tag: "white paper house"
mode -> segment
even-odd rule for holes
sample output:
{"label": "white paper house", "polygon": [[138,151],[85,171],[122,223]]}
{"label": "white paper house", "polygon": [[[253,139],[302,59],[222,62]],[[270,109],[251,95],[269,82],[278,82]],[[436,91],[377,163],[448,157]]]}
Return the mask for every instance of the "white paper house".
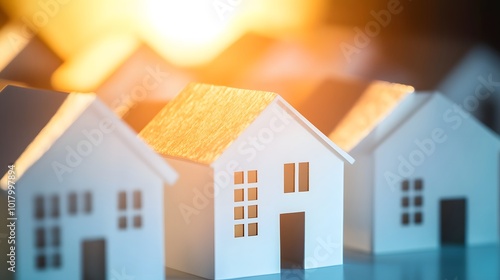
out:
{"label": "white paper house", "polygon": [[[50,119],[14,163],[17,228],[16,253],[16,279],[120,279],[130,276],[140,279],[164,279],[164,255],[163,194],[164,186],[175,183],[176,174],[173,170],[92,94],[71,93],[67,95]],[[48,97],[59,93],[8,86],[0,94],[0,107],[12,113],[6,121],[12,126],[25,124],[38,117],[36,109],[32,110],[29,115],[17,115],[27,108],[36,108],[37,93]],[[2,188],[8,188],[10,173],[6,173],[1,182]]]}
{"label": "white paper house", "polygon": [[500,138],[473,117],[439,93],[429,94],[407,92],[390,96],[374,95],[361,98],[329,137],[351,145],[350,154],[356,158],[356,163],[346,167],[345,222],[344,227],[345,245],[357,249],[379,253],[435,248],[448,243],[472,245],[498,241]]}
{"label": "white paper house", "polygon": [[280,97],[274,93],[237,89],[201,84],[190,84],[158,114],[140,135],[180,173],[179,181],[165,192],[166,230],[166,266],[203,277],[221,279],[279,273],[282,266],[312,268],[342,264],[343,182],[344,162],[352,163],[353,159],[321,133]]}

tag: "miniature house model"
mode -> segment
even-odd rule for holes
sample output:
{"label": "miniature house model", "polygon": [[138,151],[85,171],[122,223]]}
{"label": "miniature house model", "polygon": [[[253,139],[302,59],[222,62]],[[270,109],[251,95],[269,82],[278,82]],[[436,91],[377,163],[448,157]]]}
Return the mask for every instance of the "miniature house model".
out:
{"label": "miniature house model", "polygon": [[[22,151],[15,142],[10,146],[21,152],[14,162],[16,200],[17,204],[17,256],[16,279],[122,279],[123,274],[133,276],[139,279],[164,279],[164,256],[163,195],[164,185],[175,183],[176,173],[126,126],[102,103],[93,94],[68,94],[8,86],[0,94],[0,110],[6,119],[2,119],[2,131],[12,131],[11,138],[15,139],[22,127],[29,129],[34,137],[30,143],[26,143],[27,135],[18,134],[27,146]],[[2,189],[9,188],[9,171],[1,180]],[[44,99],[45,109],[38,108],[41,104],[35,102]],[[39,127],[34,127],[29,124],[34,122]],[[54,111],[50,117],[49,109]]]}
{"label": "miniature house model", "polygon": [[329,138],[343,143],[357,162],[346,167],[345,221],[345,245],[357,249],[379,253],[435,248],[443,244],[465,244],[469,245],[496,242],[498,238],[498,202],[500,150],[500,138],[469,114],[440,94],[411,93],[405,89],[399,93],[363,95],[353,108],[338,125]]}
{"label": "miniature house model", "polygon": [[190,84],[159,113],[145,128],[140,135],[179,172],[179,180],[173,187],[165,189],[166,256],[166,266],[203,277],[221,279],[279,273],[282,267],[312,268],[342,264],[343,188],[344,162],[352,163],[353,159],[328,139],[279,96],[273,93],[237,89],[201,84]]}

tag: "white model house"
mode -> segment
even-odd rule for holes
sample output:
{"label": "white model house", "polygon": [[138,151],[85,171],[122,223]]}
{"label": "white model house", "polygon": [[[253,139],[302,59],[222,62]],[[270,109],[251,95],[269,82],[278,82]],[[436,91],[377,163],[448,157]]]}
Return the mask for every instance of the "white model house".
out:
{"label": "white model house", "polygon": [[314,268],[342,264],[343,188],[344,162],[352,163],[353,159],[328,139],[279,96],[273,93],[229,88],[202,84],[190,84],[159,113],[139,135],[180,172],[180,178],[174,186],[165,190],[166,257],[166,266],[203,277],[221,279],[279,273],[282,267]]}
{"label": "white model house", "polygon": [[350,154],[356,158],[356,163],[346,167],[345,222],[344,227],[345,245],[357,249],[379,253],[435,248],[443,244],[460,244],[473,245],[498,241],[500,138],[468,113],[439,93],[431,94],[406,92],[387,99],[384,95],[376,95],[360,100],[339,124],[330,137],[334,139],[344,139],[346,143],[351,143]]}
{"label": "white model house", "polygon": [[[16,211],[16,279],[24,280],[33,279],[47,280],[60,279],[122,279],[131,275],[137,279],[164,279],[164,259],[163,192],[165,185],[174,184],[177,175],[173,170],[92,94],[71,93],[67,95],[43,127],[15,161],[11,172],[7,172],[0,181],[3,190],[15,185]],[[37,119],[37,93],[49,98],[51,94],[57,96],[61,93],[8,86],[0,94],[0,109],[10,112],[7,119],[2,119],[2,131],[8,134],[8,128],[16,126],[22,127]]]}

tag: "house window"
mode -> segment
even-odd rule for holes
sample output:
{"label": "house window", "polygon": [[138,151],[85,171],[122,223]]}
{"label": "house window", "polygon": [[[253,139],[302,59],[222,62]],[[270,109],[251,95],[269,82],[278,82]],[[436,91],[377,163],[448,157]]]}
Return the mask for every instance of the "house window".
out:
{"label": "house window", "polygon": [[92,194],[89,192],[85,192],[84,195],[84,212],[87,213],[91,213],[92,209]]}
{"label": "house window", "polygon": [[72,215],[76,214],[77,210],[77,194],[75,193],[70,193],[68,197],[68,212]]}
{"label": "house window", "polygon": [[423,195],[424,183],[422,179],[410,180],[406,179],[401,182],[401,189],[403,197],[401,199],[401,206],[403,212],[401,218],[401,225],[406,226],[411,224],[416,225],[421,225],[423,222],[423,210],[424,200]]}
{"label": "house window", "polygon": [[239,207],[234,207],[234,218],[235,220],[239,220],[244,219],[244,206],[237,206]]}
{"label": "house window", "polygon": [[118,209],[121,210],[126,210],[127,206],[126,199],[126,192],[123,191],[118,193]]}
{"label": "house window", "polygon": [[36,268],[40,270],[42,270],[46,268],[46,259],[45,255],[38,255],[36,258],[35,263],[36,261]]}
{"label": "house window", "polygon": [[134,209],[141,209],[142,207],[142,195],[140,191],[134,191],[133,196],[133,205]]}
{"label": "house window", "polygon": [[57,195],[53,195],[51,198],[51,209],[50,213],[51,217],[56,218],[58,218],[60,215],[60,203],[59,196]]}
{"label": "house window", "polygon": [[[284,164],[284,193],[305,192],[309,192],[309,162],[302,162],[298,164],[290,163]],[[298,183],[298,190],[296,190],[296,180]]]}
{"label": "house window", "polygon": [[[54,224],[54,219],[57,224],[60,214],[60,197],[57,195],[53,195],[46,197],[39,195],[35,197],[35,222],[37,226],[34,231],[34,248],[36,255],[34,262],[34,265],[37,270],[44,270],[51,267],[54,268],[61,268],[61,257],[60,253],[61,241],[61,230],[59,226]],[[72,193],[68,195],[68,209],[71,214],[73,210],[72,202],[76,205],[76,193]],[[51,219],[51,227],[44,227],[45,219]],[[45,215],[45,201],[48,201],[48,215]],[[55,255],[48,255],[49,252]]]}
{"label": "house window", "polygon": [[[134,190],[128,196],[126,191],[122,191],[118,192],[117,202],[117,206],[119,211],[118,223],[118,227],[120,230],[124,230],[128,228],[128,224],[127,219],[130,218],[130,223],[132,228],[138,229],[143,227],[143,222],[141,210],[142,210],[143,204],[142,192],[139,190]],[[131,203],[126,202],[128,197],[132,199]],[[129,211],[126,210],[130,207]]]}
{"label": "house window", "polygon": [[234,227],[234,234],[235,238],[244,237],[244,224],[236,224]]}
{"label": "house window", "polygon": [[[234,224],[234,237],[236,238],[248,236],[258,236],[257,228],[258,208],[257,202],[258,198],[258,170],[250,170],[248,171],[240,171],[234,172],[234,213],[233,217],[237,224]],[[253,205],[247,205],[251,201]],[[251,223],[247,222],[251,221]]]}
{"label": "house window", "polygon": [[36,196],[35,199],[34,215],[37,220],[43,219],[45,215],[44,206],[44,198],[41,196]]}

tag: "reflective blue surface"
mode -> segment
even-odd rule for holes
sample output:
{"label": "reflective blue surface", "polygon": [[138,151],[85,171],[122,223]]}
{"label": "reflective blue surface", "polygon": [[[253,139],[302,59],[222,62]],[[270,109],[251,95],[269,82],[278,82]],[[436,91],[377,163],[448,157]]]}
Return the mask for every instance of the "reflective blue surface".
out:
{"label": "reflective blue surface", "polygon": [[[500,247],[496,245],[467,247],[444,247],[439,250],[425,251],[375,256],[359,252],[344,250],[344,265],[319,269],[303,270],[284,270],[281,274],[244,278],[254,280],[278,280],[331,279],[349,280],[353,279],[374,280],[390,280],[394,279],[417,280],[423,279],[428,280],[500,280],[499,270],[500,264]],[[202,279],[172,270],[167,269],[167,279]]]}

